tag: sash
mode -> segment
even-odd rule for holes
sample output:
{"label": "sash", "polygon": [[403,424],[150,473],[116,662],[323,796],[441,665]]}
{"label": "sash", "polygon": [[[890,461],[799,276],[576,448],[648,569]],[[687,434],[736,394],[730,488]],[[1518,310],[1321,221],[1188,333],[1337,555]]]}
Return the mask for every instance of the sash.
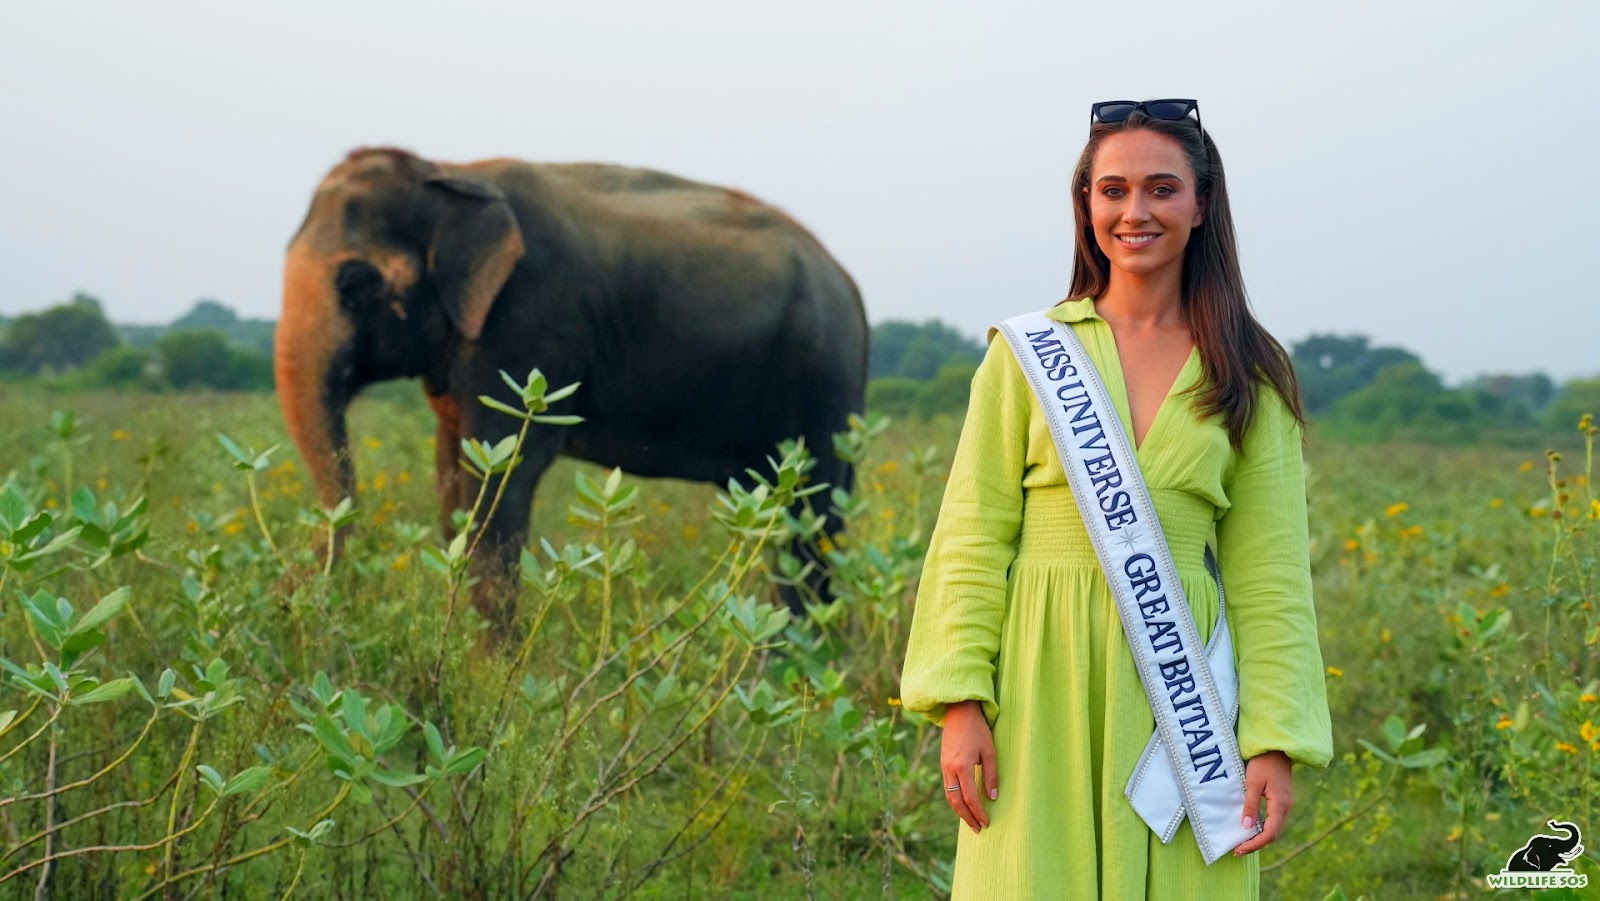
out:
{"label": "sash", "polygon": [[[1262,830],[1260,819],[1250,828],[1243,827],[1244,766],[1233,731],[1238,709],[1237,681],[1224,607],[1204,651],[1149,492],[1111,399],[1072,327],[1037,312],[1011,318],[995,326],[1007,339],[1041,406],[1080,512],[1110,587],[1157,725],[1125,789],[1126,798],[1164,844],[1169,843],[1186,814],[1207,866]],[[1207,547],[1207,563],[1220,582]]]}

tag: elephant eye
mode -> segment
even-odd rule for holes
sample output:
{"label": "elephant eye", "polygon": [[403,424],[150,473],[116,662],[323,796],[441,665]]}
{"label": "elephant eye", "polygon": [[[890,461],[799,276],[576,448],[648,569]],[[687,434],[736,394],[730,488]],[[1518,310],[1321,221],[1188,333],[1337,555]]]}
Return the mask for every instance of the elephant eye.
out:
{"label": "elephant eye", "polygon": [[335,278],[335,285],[341,300],[347,306],[370,301],[380,296],[385,288],[384,280],[380,272],[371,264],[360,261],[347,261],[340,266]]}

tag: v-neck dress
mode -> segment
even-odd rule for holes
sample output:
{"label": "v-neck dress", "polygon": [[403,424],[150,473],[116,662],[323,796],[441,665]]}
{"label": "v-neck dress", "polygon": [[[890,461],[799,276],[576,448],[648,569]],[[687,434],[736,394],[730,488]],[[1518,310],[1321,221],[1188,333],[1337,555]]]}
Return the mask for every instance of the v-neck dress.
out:
{"label": "v-neck dress", "polygon": [[[953,899],[1258,899],[1259,855],[1230,855],[1206,867],[1186,818],[1168,845],[1136,814],[1122,791],[1156,726],[1113,600],[1035,397],[1006,340],[993,338],[972,382],[971,398],[918,588],[901,679],[902,707],[942,726],[947,703],[979,699],[994,736],[999,799],[984,801],[991,824],[976,835],[951,812],[949,828],[958,830]],[[1219,417],[1199,418],[1196,395],[1182,393],[1205,377],[1197,349],[1181,369],[1136,453],[1203,642],[1216,626],[1220,597],[1204,565],[1205,545],[1214,547],[1225,588],[1240,680],[1239,748],[1244,759],[1278,749],[1300,764],[1324,768],[1332,757],[1332,734],[1312,594],[1300,427],[1274,389],[1258,382],[1257,409],[1240,454],[1234,451]],[[1131,443],[1133,432],[1126,387],[1112,331],[1087,298],[1061,303],[1045,314],[1074,328],[1109,392]]]}

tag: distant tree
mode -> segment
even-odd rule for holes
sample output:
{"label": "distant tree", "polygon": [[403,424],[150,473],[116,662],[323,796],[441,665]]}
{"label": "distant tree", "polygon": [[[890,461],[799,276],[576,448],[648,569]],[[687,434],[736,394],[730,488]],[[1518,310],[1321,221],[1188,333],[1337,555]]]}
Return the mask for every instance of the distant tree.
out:
{"label": "distant tree", "polygon": [[942,366],[952,363],[969,363],[975,365],[983,358],[984,347],[981,343],[956,331],[941,321],[935,319],[919,324],[901,321],[888,321],[872,327],[869,378],[898,377],[926,380],[934,377]]}
{"label": "distant tree", "polygon": [[159,338],[155,348],[163,377],[177,390],[208,388],[220,390],[266,390],[272,387],[271,360],[261,353],[233,348],[222,332],[212,329],[171,331]]}
{"label": "distant tree", "polygon": [[82,372],[82,384],[86,386],[119,389],[161,390],[168,387],[161,374],[160,365],[150,349],[120,345],[103,353],[85,366]]}
{"label": "distant tree", "polygon": [[1404,362],[1384,367],[1370,383],[1340,398],[1319,422],[1345,437],[1368,440],[1407,438],[1453,442],[1471,439],[1485,424],[1470,393],[1445,387],[1437,375],[1416,362]]}
{"label": "distant tree", "polygon": [[883,414],[892,418],[911,416],[913,406],[924,383],[918,380],[898,377],[887,377],[868,381],[866,398],[866,406],[869,411]]}
{"label": "distant tree", "polygon": [[1566,381],[1546,412],[1544,424],[1552,430],[1566,431],[1575,429],[1580,418],[1585,413],[1592,413],[1600,422],[1600,377],[1590,378],[1577,378]]}
{"label": "distant tree", "polygon": [[971,382],[977,368],[976,364],[953,363],[941,367],[934,377],[923,385],[913,404],[913,412],[925,419],[942,414],[956,414],[962,412],[969,401]]}
{"label": "distant tree", "polygon": [[240,321],[236,313],[230,308],[213,299],[200,299],[190,311],[177,319],[168,327],[172,331],[203,329],[216,329],[225,333]]}
{"label": "distant tree", "polygon": [[1540,371],[1526,375],[1496,374],[1479,375],[1463,383],[1462,390],[1474,399],[1485,419],[1507,426],[1520,427],[1535,426],[1540,422],[1556,392],[1556,386],[1549,376]]}
{"label": "distant tree", "polygon": [[10,368],[29,374],[56,373],[80,367],[119,343],[117,332],[106,319],[99,300],[80,292],[70,301],[37,313],[23,315],[10,322],[0,343],[6,348],[0,355]]}
{"label": "distant tree", "polygon": [[1389,366],[1405,363],[1421,364],[1421,360],[1409,351],[1392,347],[1371,347],[1367,335],[1340,336],[1329,334],[1314,334],[1308,338],[1291,346],[1291,355],[1301,386],[1303,399],[1308,413],[1313,415],[1329,410],[1341,398],[1373,382],[1380,371]]}

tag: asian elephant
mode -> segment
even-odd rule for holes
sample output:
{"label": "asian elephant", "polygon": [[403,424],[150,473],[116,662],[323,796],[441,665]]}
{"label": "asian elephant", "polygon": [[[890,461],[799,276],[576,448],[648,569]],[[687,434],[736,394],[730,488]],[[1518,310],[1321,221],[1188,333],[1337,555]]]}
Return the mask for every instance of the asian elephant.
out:
{"label": "asian elephant", "polygon": [[1556,836],[1542,833],[1534,835],[1527,843],[1511,855],[1505,868],[1506,872],[1547,872],[1563,867],[1583,850],[1579,831],[1575,824],[1552,820],[1546,822],[1551,829],[1565,832],[1566,836]]}
{"label": "asian elephant", "polygon": [[[286,253],[282,314],[275,343],[275,379],[287,425],[327,506],[355,493],[345,420],[347,405],[364,385],[417,376],[437,417],[436,483],[447,534],[450,511],[470,507],[480,485],[456,463],[460,442],[468,436],[493,441],[515,433],[521,422],[481,404],[481,394],[521,408],[499,373],[503,369],[521,382],[537,366],[554,388],[581,381],[580,390],[548,411],[585,417],[579,426],[533,426],[499,507],[484,525],[484,574],[503,577],[526,541],[532,496],[541,476],[558,453],[622,469],[632,474],[724,483],[750,467],[762,472],[780,440],[800,436],[817,461],[810,480],[850,488],[854,473],[832,453],[832,438],[864,404],[869,331],[859,290],[850,276],[813,235],[782,211],[740,192],[655,171],[610,165],[534,163],[502,158],[461,164],[434,162],[392,147],[354,150],[322,180]],[[795,551],[819,564],[810,586],[830,598],[816,548]],[[785,589],[785,601],[799,614],[799,594]],[[506,610],[484,611],[503,623]]]}

